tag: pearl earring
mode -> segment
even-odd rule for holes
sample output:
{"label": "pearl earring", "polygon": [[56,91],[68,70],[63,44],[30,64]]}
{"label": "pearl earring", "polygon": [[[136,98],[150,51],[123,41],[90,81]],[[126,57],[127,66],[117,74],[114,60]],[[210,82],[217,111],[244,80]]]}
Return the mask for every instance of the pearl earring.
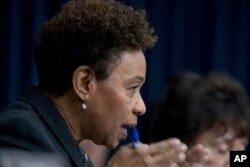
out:
{"label": "pearl earring", "polygon": [[84,101],[81,106],[82,109],[85,110],[87,109],[87,105],[85,101]]}

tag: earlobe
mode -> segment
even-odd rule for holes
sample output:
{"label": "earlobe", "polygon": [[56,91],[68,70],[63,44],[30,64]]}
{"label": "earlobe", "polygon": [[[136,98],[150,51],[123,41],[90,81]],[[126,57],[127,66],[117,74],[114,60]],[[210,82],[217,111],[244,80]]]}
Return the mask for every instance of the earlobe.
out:
{"label": "earlobe", "polygon": [[90,67],[86,66],[80,66],[74,71],[72,80],[73,88],[75,91],[77,95],[80,99],[84,101],[88,99],[89,98],[89,94],[91,90],[91,82],[94,78],[94,73],[92,69]]}

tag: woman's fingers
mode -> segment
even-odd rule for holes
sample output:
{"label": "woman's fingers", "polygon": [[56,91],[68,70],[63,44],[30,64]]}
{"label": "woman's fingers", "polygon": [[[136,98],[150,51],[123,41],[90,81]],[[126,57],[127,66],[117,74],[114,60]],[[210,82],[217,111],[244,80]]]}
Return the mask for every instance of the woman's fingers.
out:
{"label": "woman's fingers", "polygon": [[199,144],[196,145],[189,149],[188,153],[187,154],[187,159],[189,162],[204,163],[208,163],[210,161],[210,157],[208,151],[203,145]]}
{"label": "woman's fingers", "polygon": [[156,166],[170,166],[173,164],[175,164],[184,161],[186,158],[185,152],[187,151],[187,147],[185,144],[181,143],[179,139],[174,138],[166,140],[151,144],[148,147],[147,152],[149,155],[149,159],[148,161]]}
{"label": "woman's fingers", "polygon": [[129,167],[135,166],[140,167],[146,167],[150,166],[157,167],[176,167],[177,165],[178,164],[186,159],[186,155],[185,154],[187,150],[187,146],[185,144],[181,143],[179,139],[173,138],[171,139],[170,139],[154,143],[148,145],[140,143],[137,144],[135,148],[132,148],[131,145],[124,146],[119,149],[117,153],[113,156],[108,166],[110,167],[117,166],[114,164],[118,164],[122,167],[121,163]]}

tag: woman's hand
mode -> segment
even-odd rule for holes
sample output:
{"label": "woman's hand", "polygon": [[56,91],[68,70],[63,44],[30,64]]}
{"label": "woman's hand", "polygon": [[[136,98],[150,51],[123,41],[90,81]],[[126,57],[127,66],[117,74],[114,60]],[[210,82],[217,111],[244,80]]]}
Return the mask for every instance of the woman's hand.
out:
{"label": "woman's hand", "polygon": [[206,167],[210,166],[211,160],[211,158],[209,154],[208,149],[204,147],[204,146],[200,144],[197,144],[188,149],[186,156],[186,160],[179,164],[180,167]]}
{"label": "woman's hand", "polygon": [[109,161],[107,166],[110,167],[144,167],[170,167],[175,165],[184,161],[186,157],[185,152],[187,151],[187,147],[185,144],[181,143],[179,139],[173,138],[154,143],[148,145],[140,143],[137,144],[135,148],[132,148],[131,145],[127,145],[120,148],[113,157]]}

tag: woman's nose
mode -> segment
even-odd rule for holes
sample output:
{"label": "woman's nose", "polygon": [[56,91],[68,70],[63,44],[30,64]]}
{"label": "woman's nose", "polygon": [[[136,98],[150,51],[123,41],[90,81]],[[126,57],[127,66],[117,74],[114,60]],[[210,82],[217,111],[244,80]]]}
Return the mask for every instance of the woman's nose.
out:
{"label": "woman's nose", "polygon": [[134,112],[136,115],[144,115],[146,111],[146,107],[144,102],[140,94],[138,98],[138,99],[135,105]]}

